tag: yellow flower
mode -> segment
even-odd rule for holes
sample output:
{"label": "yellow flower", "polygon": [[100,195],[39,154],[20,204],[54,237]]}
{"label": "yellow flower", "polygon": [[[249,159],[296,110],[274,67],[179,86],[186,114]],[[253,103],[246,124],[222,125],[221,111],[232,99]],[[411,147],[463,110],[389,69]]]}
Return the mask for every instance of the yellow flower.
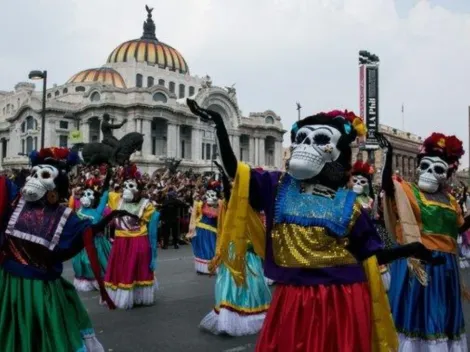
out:
{"label": "yellow flower", "polygon": [[437,145],[441,148],[444,148],[445,146],[445,140],[444,138],[440,138],[438,142],[437,141]]}
{"label": "yellow flower", "polygon": [[352,124],[357,134],[361,137],[366,135],[367,129],[365,125],[362,120],[363,119],[357,118],[355,118]]}

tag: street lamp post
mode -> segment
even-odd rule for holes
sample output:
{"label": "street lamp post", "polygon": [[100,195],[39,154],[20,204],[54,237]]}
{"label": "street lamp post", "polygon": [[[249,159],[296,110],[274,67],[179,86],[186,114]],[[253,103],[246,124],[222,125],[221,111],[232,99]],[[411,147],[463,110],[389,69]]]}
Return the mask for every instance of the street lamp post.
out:
{"label": "street lamp post", "polygon": [[43,89],[41,119],[41,148],[44,148],[45,140],[45,131],[46,109],[46,100],[47,78],[47,72],[45,69],[44,71],[34,70],[29,73],[29,79],[33,80],[37,80],[42,79],[43,81]]}

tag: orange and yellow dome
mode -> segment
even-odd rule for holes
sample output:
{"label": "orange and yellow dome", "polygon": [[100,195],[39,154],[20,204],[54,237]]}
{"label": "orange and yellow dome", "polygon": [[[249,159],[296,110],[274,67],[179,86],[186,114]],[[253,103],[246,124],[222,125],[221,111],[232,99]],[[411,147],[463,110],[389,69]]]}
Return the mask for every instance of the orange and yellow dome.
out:
{"label": "orange and yellow dome", "polygon": [[78,73],[68,80],[67,84],[74,83],[100,83],[104,85],[109,85],[118,88],[126,88],[126,85],[121,75],[114,69],[105,67],[100,68],[88,69]]}
{"label": "orange and yellow dome", "polygon": [[131,62],[133,61],[145,63],[152,65],[157,65],[163,68],[168,68],[171,70],[179,72],[183,74],[189,73],[189,68],[184,58],[177,50],[166,44],[155,39],[137,39],[125,42],[124,42],[111,52],[106,63],[114,63]]}

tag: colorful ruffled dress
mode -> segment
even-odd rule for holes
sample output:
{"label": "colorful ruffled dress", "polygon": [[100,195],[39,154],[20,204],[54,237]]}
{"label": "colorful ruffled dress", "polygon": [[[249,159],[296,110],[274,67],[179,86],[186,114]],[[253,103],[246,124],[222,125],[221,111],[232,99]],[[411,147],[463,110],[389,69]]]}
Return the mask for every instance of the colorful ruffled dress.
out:
{"label": "colorful ruffled dress", "polygon": [[150,305],[154,304],[158,287],[156,278],[154,273],[157,253],[157,234],[159,219],[159,214],[148,199],[142,198],[139,202],[131,203],[122,201],[120,194],[112,192],[109,196],[108,206],[113,210],[125,210],[137,216],[139,220],[129,217],[123,217],[115,220],[115,236],[104,280],[107,292],[119,309],[129,309],[137,305]]}
{"label": "colorful ruffled dress", "polygon": [[213,258],[215,254],[217,235],[217,228],[220,205],[218,209],[210,206],[205,203],[197,202],[192,212],[196,212],[192,217],[196,219],[195,230],[195,235],[191,238],[191,242],[194,256],[195,266],[196,272],[202,274],[209,274],[208,265]]}
{"label": "colorful ruffled dress", "polygon": [[[222,334],[226,334],[232,336],[241,336],[257,334],[261,330],[271,299],[271,292],[265,280],[263,270],[263,264],[261,258],[255,253],[252,245],[248,242],[248,249],[245,257],[246,263],[246,286],[237,286],[230,271],[223,263],[218,266],[216,283],[215,284],[215,297],[216,303],[212,311],[204,317],[200,324],[200,328],[217,335]],[[224,210],[220,211],[218,232],[222,231],[223,216]],[[233,255],[233,245],[230,251]],[[217,251],[221,247],[219,242]]]}
{"label": "colorful ruffled dress", "polygon": [[[404,217],[409,215],[414,218],[401,220],[408,227],[415,221],[413,225],[421,235],[420,240],[428,249],[432,250],[435,257],[445,258],[445,264],[437,266],[423,265],[428,278],[428,285],[424,286],[419,282],[414,272],[410,272],[408,260],[398,260],[391,265],[392,282],[389,293],[391,308],[400,339],[400,351],[467,351],[467,345],[462,307],[461,288],[459,269],[457,242],[458,230],[463,223],[460,207],[450,194],[439,193],[438,195],[423,193],[417,185],[403,182],[395,182],[396,194],[404,191],[404,198],[389,206],[392,215],[393,209],[404,209],[397,212]],[[403,233],[400,222],[396,222],[396,234],[398,243],[404,243]]]}
{"label": "colorful ruffled dress", "polygon": [[289,175],[278,172],[258,172],[239,162],[222,234],[228,238],[225,243],[234,243],[235,249],[233,253],[226,249],[223,260],[234,276],[235,281],[242,285],[245,281],[245,267],[246,241],[240,233],[250,218],[251,207],[257,212],[265,210],[267,230],[250,234],[254,250],[264,259],[264,268],[267,276],[276,281],[275,292],[256,346],[258,352],[336,351],[351,352],[395,351],[398,342],[376,258],[373,254],[383,247],[369,216],[362,211],[354,192],[343,189],[337,190],[334,199],[301,192],[301,183]]}
{"label": "colorful ruffled dress", "polygon": [[[74,280],[74,286],[79,291],[90,291],[99,289],[98,284],[93,273],[88,255],[84,248],[81,252],[72,259],[72,263],[75,275]],[[106,208],[109,194],[107,190],[101,197],[100,202],[96,209],[81,207],[76,211],[76,213],[80,219],[88,219],[94,224],[98,223],[103,217],[110,213]],[[95,236],[94,241],[97,253],[102,276],[105,274],[108,260],[111,250],[111,243],[104,233],[102,233]]]}
{"label": "colorful ruffled dress", "polygon": [[0,179],[0,214],[13,211],[6,225],[6,232],[1,236],[0,293],[1,300],[0,309],[0,351],[31,352],[69,351],[74,352],[105,352],[97,339],[88,315],[73,285],[62,277],[63,261],[70,259],[70,253],[77,253],[84,245],[83,236],[91,224],[89,220],[81,220],[68,207],[60,206],[53,208],[45,208],[38,204],[26,202],[20,198],[15,208],[5,204],[5,198],[9,195],[8,204],[15,197],[16,189],[11,183],[5,184],[5,179]]}
{"label": "colorful ruffled dress", "polygon": [[[376,227],[377,232],[385,246],[385,242],[384,240],[387,235],[386,229],[383,233],[384,228],[379,225],[378,221],[374,221],[374,214],[373,210],[374,206],[374,199],[368,196],[364,195],[358,195],[357,200],[363,209],[371,218],[373,221],[375,229]],[[387,265],[380,265],[380,269],[384,286],[387,291],[389,290],[391,281],[391,275],[389,269]]]}

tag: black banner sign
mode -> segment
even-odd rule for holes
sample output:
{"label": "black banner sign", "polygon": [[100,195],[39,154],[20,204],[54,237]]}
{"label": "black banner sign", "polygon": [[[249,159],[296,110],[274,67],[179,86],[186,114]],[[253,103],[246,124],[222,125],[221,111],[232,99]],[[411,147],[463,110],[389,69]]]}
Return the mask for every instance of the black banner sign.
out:
{"label": "black banner sign", "polygon": [[367,66],[366,69],[366,113],[365,120],[367,129],[366,142],[366,149],[368,145],[369,146],[377,145],[377,141],[375,137],[375,133],[378,132],[379,126],[379,87],[378,66]]}

